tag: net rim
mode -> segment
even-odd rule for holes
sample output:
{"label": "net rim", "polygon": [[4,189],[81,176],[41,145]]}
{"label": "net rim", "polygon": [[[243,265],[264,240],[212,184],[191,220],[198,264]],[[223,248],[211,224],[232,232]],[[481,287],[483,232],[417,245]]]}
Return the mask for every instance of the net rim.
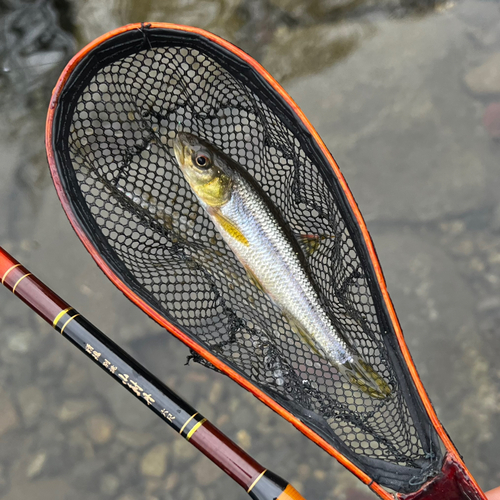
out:
{"label": "net rim", "polygon": [[[195,34],[226,49],[252,67],[278,93],[311,135],[334,172],[360,229],[363,241],[368,253],[382,298],[382,302],[389,316],[400,349],[414,385],[434,428],[451,456],[467,472],[466,466],[438,418],[420,379],[404,338],[371,237],[356,202],[338,165],[315,129],[298,106],[283,88],[261,65],[245,52],[229,42],[209,32],[199,28],[168,23],[151,22],[130,24],[109,32],[96,39],[79,51],[66,66],[58,80],[52,94],[47,117],[45,138],[47,155],[52,178],[59,198],[70,223],[87,250],[100,268],[120,291],[158,323],[174,335],[191,349],[199,354],[293,425],[311,440],[330,454],[381,497],[387,499],[394,499],[394,495],[389,493],[352,462],[300,420],[273,399],[190,338],[151,307],[126,285],[108,265],[88,237],[74,214],[60,177],[55,156],[53,137],[54,120],[60,96],[73,72],[90,52],[105,42],[128,31],[148,29],[162,29]],[[474,479],[470,476],[471,482],[479,489]]]}

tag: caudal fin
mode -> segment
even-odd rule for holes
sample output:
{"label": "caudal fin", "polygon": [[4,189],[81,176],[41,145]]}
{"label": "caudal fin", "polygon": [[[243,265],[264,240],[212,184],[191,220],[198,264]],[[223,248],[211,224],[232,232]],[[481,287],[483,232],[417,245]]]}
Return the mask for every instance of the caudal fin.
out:
{"label": "caudal fin", "polygon": [[385,399],[391,395],[391,389],[384,379],[376,372],[372,366],[355,355],[351,361],[339,366],[340,373],[350,382],[360,388],[363,392],[376,399]]}

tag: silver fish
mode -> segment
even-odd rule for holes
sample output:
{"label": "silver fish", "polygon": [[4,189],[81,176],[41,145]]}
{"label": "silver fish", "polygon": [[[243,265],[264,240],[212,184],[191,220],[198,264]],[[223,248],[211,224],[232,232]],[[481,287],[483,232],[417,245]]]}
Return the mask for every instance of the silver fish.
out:
{"label": "silver fish", "polygon": [[346,341],[334,326],[322,303],[318,292],[307,272],[307,265],[303,251],[296,238],[288,229],[277,209],[256,182],[238,163],[206,141],[191,134],[179,131],[174,142],[174,151],[179,165],[188,183],[224,240],[244,267],[252,281],[266,294],[281,311],[293,330],[300,334],[313,351],[335,366],[346,379],[374,398],[383,399],[389,396],[391,392],[387,383]]}

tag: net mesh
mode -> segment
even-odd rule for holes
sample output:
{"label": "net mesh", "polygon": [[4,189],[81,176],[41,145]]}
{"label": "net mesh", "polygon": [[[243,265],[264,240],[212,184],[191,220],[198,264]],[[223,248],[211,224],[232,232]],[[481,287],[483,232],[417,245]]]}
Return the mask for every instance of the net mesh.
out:
{"label": "net mesh", "polygon": [[[398,485],[377,472],[380,483],[409,492],[433,473],[439,454],[431,434],[423,425],[401,382],[382,309],[373,298],[371,267],[362,259],[357,234],[327,179],[284,116],[251,83],[200,46],[183,46],[172,42],[164,46],[138,41],[138,47],[128,55],[116,50],[113,57],[94,56],[93,64],[86,63],[85,78],[73,75],[59,151],[63,149],[64,179],[77,202],[74,209],[100,250],[112,262],[118,275],[175,325],[284,406],[348,456],[366,467],[383,462],[389,470],[407,469]],[[336,369],[318,356],[295,334],[268,297],[250,282],[243,268],[204,213],[178,167],[173,152],[173,139],[180,129],[205,138],[242,165],[270,197],[294,233],[323,236],[318,250],[306,256],[313,281],[323,298],[333,323],[392,388],[392,396],[383,400],[373,399],[340,377]]]}

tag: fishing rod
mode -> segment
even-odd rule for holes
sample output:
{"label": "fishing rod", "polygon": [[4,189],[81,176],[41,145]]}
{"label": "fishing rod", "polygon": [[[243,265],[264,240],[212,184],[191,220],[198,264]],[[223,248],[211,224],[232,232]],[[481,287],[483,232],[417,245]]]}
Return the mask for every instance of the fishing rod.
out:
{"label": "fishing rod", "polygon": [[80,313],[55,293],[0,246],[0,269],[1,283],[110,376],[219,467],[248,493],[253,500],[305,500],[302,496],[286,481],[257,462],[209,421],[98,329]]}

